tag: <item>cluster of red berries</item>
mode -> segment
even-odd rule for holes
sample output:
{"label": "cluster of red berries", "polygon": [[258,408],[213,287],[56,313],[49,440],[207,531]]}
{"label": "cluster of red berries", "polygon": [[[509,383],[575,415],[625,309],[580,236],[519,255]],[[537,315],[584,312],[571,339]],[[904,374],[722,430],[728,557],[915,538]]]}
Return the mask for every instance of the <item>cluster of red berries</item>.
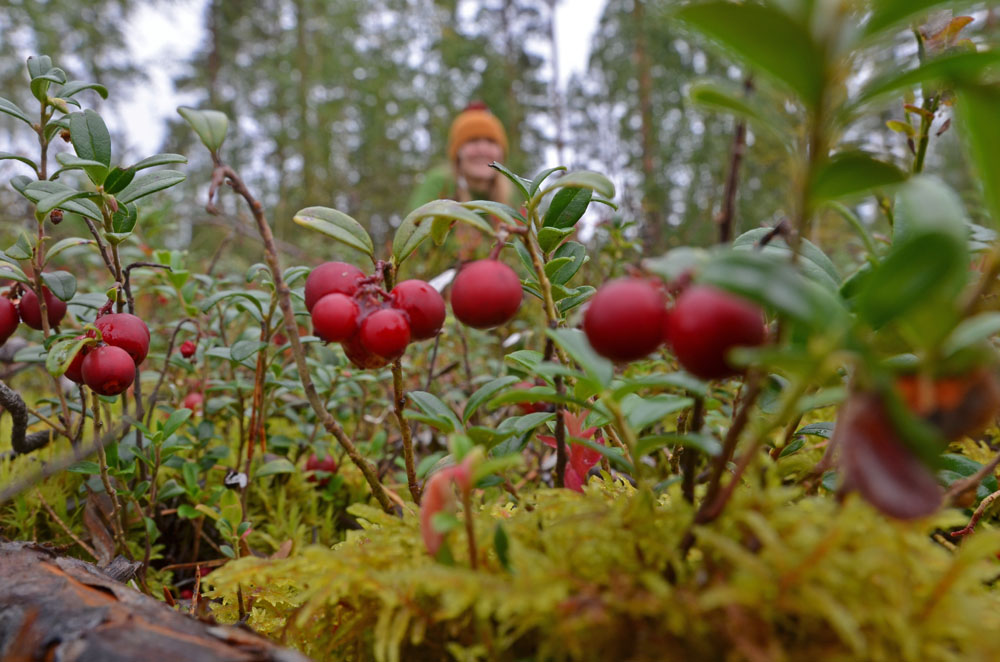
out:
{"label": "cluster of red berries", "polygon": [[341,343],[347,356],[355,366],[362,369],[381,367],[401,356],[411,341],[432,338],[441,330],[445,317],[445,304],[439,293],[423,280],[408,280],[398,283],[388,294],[379,288],[376,277],[368,277],[354,265],[342,262],[326,262],[313,269],[305,283],[305,304],[311,315],[314,333],[324,341]]}
{"label": "cluster of red berries", "polygon": [[[413,279],[400,282],[389,292],[382,291],[377,284],[378,276],[367,276],[358,268],[345,262],[326,262],[312,270],[305,283],[305,302],[312,319],[314,333],[324,341],[341,343],[348,358],[359,368],[378,368],[401,356],[410,342],[432,338],[440,331],[446,316],[444,300],[438,292],[425,281]],[[523,295],[521,283],[514,270],[499,261],[486,259],[464,265],[455,279],[451,294],[452,309],[457,319],[468,326],[483,329],[494,327],[509,321],[519,309]]]}
{"label": "cluster of red berries", "polygon": [[[17,306],[8,298],[0,298],[0,344],[5,343],[15,331],[21,321],[34,329],[39,330],[43,329],[41,310],[37,296],[33,290],[25,288]],[[47,288],[43,287],[43,295],[45,299],[48,323],[50,328],[56,327],[64,317],[67,309],[67,304],[52,294]]]}
{"label": "cluster of red berries", "polygon": [[738,370],[728,362],[727,353],[731,348],[739,346],[758,346],[765,341],[766,331],[762,309],[749,301],[709,286],[695,285],[686,288],[678,295],[672,308],[668,308],[663,285],[648,279],[626,278],[608,282],[594,295],[584,316],[583,327],[591,345],[598,354],[615,361],[630,361],[642,358],[665,342],[670,345],[680,364],[689,372],[702,379],[716,379],[737,374]]}
{"label": "cluster of red berries", "polygon": [[[96,345],[85,345],[76,355],[65,373],[67,378],[77,383],[85,384],[98,394],[112,396],[124,392],[133,382],[136,370],[148,354],[150,335],[147,325],[138,317],[129,313],[109,313],[96,318],[95,325],[101,334],[101,343]],[[87,335],[78,338],[97,337],[91,330]]]}

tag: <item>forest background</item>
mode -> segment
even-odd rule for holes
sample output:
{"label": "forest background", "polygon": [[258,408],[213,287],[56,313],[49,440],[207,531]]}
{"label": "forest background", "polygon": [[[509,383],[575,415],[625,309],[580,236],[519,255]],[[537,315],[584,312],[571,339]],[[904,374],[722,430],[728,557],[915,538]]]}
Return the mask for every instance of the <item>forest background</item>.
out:
{"label": "forest background", "polygon": [[[147,132],[166,137],[154,150],[186,154],[192,159],[187,182],[172,189],[154,223],[144,223],[148,243],[209,253],[227,241],[224,259],[240,264],[257,259],[253,242],[244,244],[247,227],[234,210],[229,216],[211,217],[196,205],[205,197],[189,189],[207,181],[210,164],[179,117],[168,120],[178,97],[191,106],[222,109],[235,121],[227,147],[264,203],[285,252],[302,261],[316,256],[291,221],[294,211],[313,204],[335,207],[363,222],[377,244],[384,243],[407,212],[407,198],[421,174],[442,161],[449,122],[470,99],[483,99],[507,126],[511,147],[506,166],[528,175],[558,163],[608,173],[621,193],[617,210],[592,211],[584,238],[601,243],[610,224],[634,226],[624,234],[653,253],[677,246],[714,243],[736,131],[733,117],[692,107],[685,89],[698,76],[724,76],[737,83],[750,82],[744,73],[670,19],[671,0],[607,0],[593,34],[559,34],[562,39],[590,39],[587,67],[560,85],[554,16],[573,11],[572,0],[264,0],[249,11],[237,0],[208,0],[203,3],[167,3],[144,0],[96,0],[79,7],[68,0],[0,2],[0,87],[24,95],[24,54],[46,53],[65,66],[72,79],[96,80],[110,88],[147,94],[153,84],[149,67],[129,49],[131,20],[143,9],[181,6],[202,12],[198,45],[185,60],[161,63],[162,71],[174,71],[165,111],[137,117],[127,91],[98,106],[122,140]],[[778,144],[750,129],[744,137],[746,145],[733,234],[783,219],[787,201],[778,195],[788,177]],[[901,106],[867,117],[846,136],[897,161],[906,157],[907,137],[886,124],[904,115]],[[927,162],[963,195],[978,198],[953,131],[936,140]],[[963,33],[977,42],[994,39],[1000,17],[988,2],[965,12],[977,18]],[[903,65],[914,60],[916,41],[904,30],[890,48],[866,54],[871,62],[893,59]],[[0,191],[0,220],[31,220],[28,202],[9,189]],[[0,150],[14,152],[30,148],[13,142],[13,118],[0,114]],[[879,227],[875,204],[859,209],[861,218]],[[0,161],[0,173],[8,178],[20,163]],[[0,234],[14,236],[18,223],[3,223]],[[860,84],[870,66],[857,68]]]}

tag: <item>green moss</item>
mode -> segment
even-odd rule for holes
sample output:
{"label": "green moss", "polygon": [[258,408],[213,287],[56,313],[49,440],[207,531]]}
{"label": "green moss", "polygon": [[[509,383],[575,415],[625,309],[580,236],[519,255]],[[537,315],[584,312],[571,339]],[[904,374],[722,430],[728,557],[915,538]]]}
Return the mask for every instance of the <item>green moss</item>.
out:
{"label": "green moss", "polygon": [[[927,522],[903,524],[888,521],[854,497],[842,505],[776,485],[739,490],[721,519],[696,531],[696,543],[685,559],[678,550],[693,512],[675,493],[657,498],[616,482],[593,480],[584,495],[565,490],[541,490],[525,497],[520,506],[484,504],[475,519],[480,567],[471,571],[463,531],[453,532],[448,541],[455,565],[437,563],[425,553],[414,513],[395,518],[363,505],[350,508],[365,526],[332,549],[309,547],[284,560],[243,559],[211,574],[215,596],[223,598],[219,618],[235,620],[237,585],[250,603],[250,624],[321,659],[432,660],[729,660],[987,660],[1000,654],[1000,599],[985,583],[1000,570],[993,555],[1000,546],[1000,534],[980,531],[953,554],[926,536]],[[505,570],[492,545],[496,526],[502,525],[509,540],[510,571]],[[961,514],[944,514],[941,519],[961,520]]]}

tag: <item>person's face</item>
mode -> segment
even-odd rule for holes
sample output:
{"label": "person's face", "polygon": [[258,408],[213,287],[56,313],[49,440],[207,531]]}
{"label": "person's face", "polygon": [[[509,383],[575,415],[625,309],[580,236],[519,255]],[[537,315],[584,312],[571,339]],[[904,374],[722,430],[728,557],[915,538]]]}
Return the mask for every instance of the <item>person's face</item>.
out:
{"label": "person's face", "polygon": [[500,161],[503,157],[502,148],[492,140],[484,138],[477,138],[464,143],[457,152],[458,156],[459,171],[466,177],[475,179],[484,180],[492,179],[497,173],[488,165],[495,161]]}

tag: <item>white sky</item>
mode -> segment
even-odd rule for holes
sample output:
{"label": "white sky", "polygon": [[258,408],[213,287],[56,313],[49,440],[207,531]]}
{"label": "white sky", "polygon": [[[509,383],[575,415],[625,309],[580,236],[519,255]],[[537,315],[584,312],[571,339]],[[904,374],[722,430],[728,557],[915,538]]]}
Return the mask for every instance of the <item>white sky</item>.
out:
{"label": "white sky", "polygon": [[[164,136],[165,121],[175,116],[177,106],[191,101],[175,94],[170,81],[179,71],[179,63],[196,48],[203,38],[202,24],[205,0],[176,0],[170,3],[157,3],[156,8],[144,3],[129,24],[129,45],[139,65],[150,77],[150,87],[135,89],[130,100],[123,105],[123,121],[130,117],[144,118],[142,130],[127,128],[130,152],[146,156],[157,150]],[[571,75],[585,70],[593,34],[606,0],[561,0],[556,11],[556,35],[559,51],[560,76],[563,88]],[[115,118],[107,117],[109,124],[115,124]]]}

